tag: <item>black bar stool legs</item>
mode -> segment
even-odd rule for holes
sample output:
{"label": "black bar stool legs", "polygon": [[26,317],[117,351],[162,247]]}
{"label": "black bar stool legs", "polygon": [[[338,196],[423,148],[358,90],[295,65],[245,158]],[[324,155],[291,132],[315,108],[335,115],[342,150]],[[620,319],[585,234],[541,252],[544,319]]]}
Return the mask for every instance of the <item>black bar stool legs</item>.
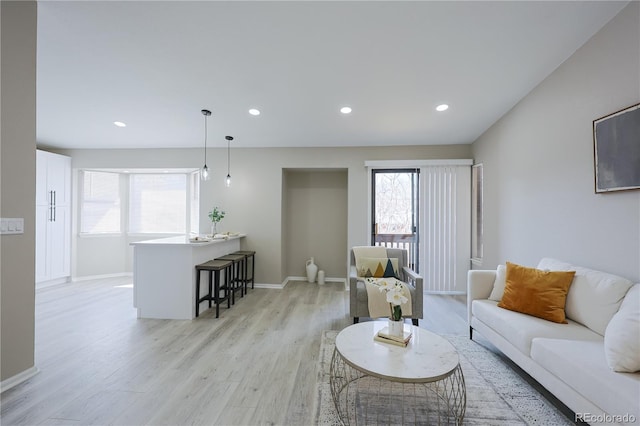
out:
{"label": "black bar stool legs", "polygon": [[215,259],[217,260],[232,261],[232,271],[231,278],[230,287],[232,291],[232,303],[235,304],[235,292],[238,291],[240,292],[240,296],[243,297],[246,292],[245,281],[246,277],[245,272],[245,256],[237,254],[229,254]]}
{"label": "black bar stool legs", "polygon": [[[201,302],[207,302],[210,309],[215,302],[216,312],[216,318],[219,318],[219,311],[220,303],[226,300],[228,309],[235,303],[235,293],[239,290],[241,298],[248,292],[248,283],[251,282],[251,288],[254,289],[255,259],[255,251],[239,251],[196,265],[195,317],[199,316]],[[208,271],[208,293],[201,297],[201,271]],[[251,260],[251,274],[249,277],[249,260]],[[224,297],[220,294],[224,290]],[[224,279],[221,278],[224,273]]]}
{"label": "black bar stool legs", "polygon": [[[245,295],[247,292],[248,283],[251,282],[251,288],[253,289],[255,284],[254,280],[255,270],[255,251],[245,250],[242,250],[231,253],[237,255],[242,255],[245,257],[244,266],[244,281]],[[248,272],[249,265],[249,260],[251,260],[251,274],[249,277]]]}
{"label": "black bar stool legs", "polygon": [[[211,260],[202,264],[196,265],[196,297],[195,304],[196,317],[199,317],[200,303],[207,301],[210,309],[214,301],[216,310],[216,318],[219,318],[219,306],[222,301],[227,300],[227,308],[230,308],[231,297],[233,290],[229,293],[231,283],[230,278],[233,262],[224,260]],[[208,271],[208,293],[200,298],[201,275],[201,271]],[[221,285],[220,276],[222,271],[224,271],[225,277],[225,283]],[[220,296],[220,290],[224,290],[225,296],[223,297]]]}

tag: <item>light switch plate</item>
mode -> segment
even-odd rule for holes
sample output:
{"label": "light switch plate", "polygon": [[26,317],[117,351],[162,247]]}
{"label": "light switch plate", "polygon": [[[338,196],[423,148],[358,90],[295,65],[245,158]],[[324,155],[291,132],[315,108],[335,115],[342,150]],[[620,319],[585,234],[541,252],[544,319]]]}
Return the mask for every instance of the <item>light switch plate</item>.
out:
{"label": "light switch plate", "polygon": [[0,234],[4,235],[15,234],[24,234],[24,218],[0,218]]}

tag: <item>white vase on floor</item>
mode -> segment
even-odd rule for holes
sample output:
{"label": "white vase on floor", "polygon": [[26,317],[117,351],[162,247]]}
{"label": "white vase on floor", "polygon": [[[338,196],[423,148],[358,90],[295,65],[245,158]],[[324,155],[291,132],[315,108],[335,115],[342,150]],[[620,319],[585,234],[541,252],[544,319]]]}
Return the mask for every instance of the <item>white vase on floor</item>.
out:
{"label": "white vase on floor", "polygon": [[318,272],[318,266],[314,263],[314,259],[312,256],[310,259],[306,261],[306,268],[307,278],[309,283],[313,283],[315,281],[317,272]]}

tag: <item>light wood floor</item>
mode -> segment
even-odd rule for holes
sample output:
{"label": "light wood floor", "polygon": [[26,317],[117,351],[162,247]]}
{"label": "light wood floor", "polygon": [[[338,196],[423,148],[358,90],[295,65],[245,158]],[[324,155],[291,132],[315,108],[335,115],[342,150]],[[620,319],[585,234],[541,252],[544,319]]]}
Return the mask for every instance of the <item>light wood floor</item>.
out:
{"label": "light wood floor", "polygon": [[[223,308],[218,320],[210,310],[194,321],[137,319],[132,303],[131,278],[117,278],[66,284],[38,290],[36,296],[36,366],[40,372],[28,381],[1,394],[1,425],[78,425],[101,424],[134,425],[149,424],[196,425],[270,425],[274,424],[313,425],[316,407],[317,363],[322,330],[339,330],[352,323],[348,313],[348,294],[339,282],[320,285],[303,282],[289,283],[284,290],[255,289],[229,309]],[[420,326],[439,333],[467,334],[465,297],[425,296],[425,317]]]}

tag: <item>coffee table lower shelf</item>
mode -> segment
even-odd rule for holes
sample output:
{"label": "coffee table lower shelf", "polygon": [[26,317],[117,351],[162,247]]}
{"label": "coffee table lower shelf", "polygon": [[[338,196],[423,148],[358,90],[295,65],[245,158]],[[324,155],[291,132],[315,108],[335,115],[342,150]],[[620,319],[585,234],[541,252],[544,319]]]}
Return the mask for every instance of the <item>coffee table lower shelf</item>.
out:
{"label": "coffee table lower shelf", "polygon": [[341,422],[346,425],[356,424],[367,425],[375,424],[432,425],[460,425],[463,421],[466,405],[466,391],[463,374],[459,364],[447,377],[424,383],[411,383],[388,380],[369,375],[346,364],[338,351],[334,349],[330,370],[330,388],[332,397]]}

